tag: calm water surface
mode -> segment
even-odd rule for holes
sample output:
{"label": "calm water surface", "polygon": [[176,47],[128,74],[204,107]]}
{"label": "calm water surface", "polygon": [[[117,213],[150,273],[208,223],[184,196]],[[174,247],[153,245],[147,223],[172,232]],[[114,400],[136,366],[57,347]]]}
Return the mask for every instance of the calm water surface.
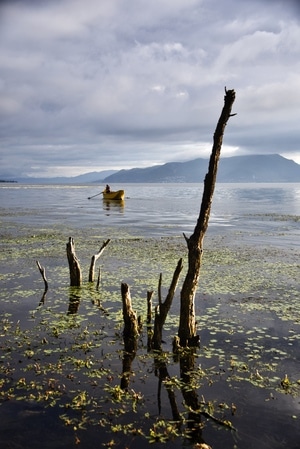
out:
{"label": "calm water surface", "polygon": [[[125,188],[125,202],[104,201],[101,195],[88,199],[102,191],[102,186],[84,185],[34,185],[2,184],[0,188],[0,201],[2,220],[7,221],[11,219],[29,225],[43,226],[48,225],[62,225],[66,227],[104,227],[118,226],[136,235],[151,236],[174,235],[192,232],[198,216],[202,197],[202,186],[197,184],[127,184],[123,186],[113,185],[113,189]],[[300,184],[217,184],[214,196],[209,227],[209,232],[247,231],[258,234],[262,231],[269,233],[283,231],[292,244],[299,245]]]}
{"label": "calm water surface", "polygon": [[[113,433],[98,425],[74,433],[72,425],[66,426],[59,417],[66,413],[77,420],[82,415],[76,410],[72,413],[65,405],[84,389],[99,402],[99,419],[109,415],[111,405],[101,400],[109,395],[103,389],[106,385],[117,386],[120,380],[122,341],[119,325],[121,321],[119,283],[115,271],[109,272],[106,261],[104,282],[99,296],[111,313],[106,314],[94,298],[99,294],[85,285],[77,299],[81,305],[74,322],[66,311],[74,296],[65,283],[68,273],[51,254],[52,250],[41,239],[41,248],[35,247],[34,230],[57,229],[66,233],[87,230],[86,234],[114,238],[117,234],[144,237],[143,243],[148,250],[152,247],[152,237],[179,236],[192,233],[199,213],[203,187],[195,184],[137,184],[113,185],[113,189],[125,188],[125,202],[105,202],[101,195],[88,199],[102,191],[103,186],[90,185],[40,185],[0,184],[0,214],[1,234],[5,237],[11,233],[16,246],[15,229],[25,227],[26,237],[21,244],[34,247],[29,255],[20,248],[14,258],[10,242],[3,238],[1,265],[0,311],[2,325],[0,345],[0,381],[4,379],[2,391],[12,386],[16,397],[0,393],[0,449],[39,449],[42,445],[45,449],[113,447],[111,441],[115,439],[117,448],[137,449],[141,446],[170,449],[193,448],[191,443],[178,438],[165,444],[150,445],[146,440]],[[229,267],[226,250],[218,268],[221,274],[233,269],[228,293],[208,294],[201,291],[196,306],[201,312],[201,351],[195,365],[207,370],[211,384],[204,378],[198,392],[200,398],[238,405],[234,416],[226,409],[223,416],[232,420],[239,432],[222,430],[209,421],[203,435],[212,448],[237,449],[300,449],[300,408],[299,395],[285,394],[275,388],[287,372],[294,383],[299,379],[299,333],[298,281],[300,229],[300,184],[216,184],[208,232],[217,241],[226,240],[242,260],[244,272],[237,271],[240,266],[233,257]],[[164,388],[161,402],[162,410],[158,412],[157,401],[158,379],[144,345],[139,350],[133,366],[132,389],[144,393],[144,402],[130,419],[147,428],[163,416],[172,419],[168,396]],[[64,391],[56,406],[46,407],[28,395],[35,384],[38,390]],[[35,265],[35,254],[42,255],[51,283],[45,302],[41,303],[42,283]],[[254,272],[258,285],[235,296],[232,286],[233,281],[243,284],[246,269]],[[89,370],[101,367],[106,368],[111,375],[90,381]],[[164,336],[169,345],[177,327],[177,315]],[[134,272],[134,280],[144,300],[148,280],[137,280]],[[171,376],[179,376],[178,364],[170,359],[168,367]],[[73,355],[77,361],[86,360],[92,363],[89,369],[72,364]],[[120,271],[123,264],[128,274],[126,254],[120,256]],[[176,390],[178,407],[184,412],[180,392]],[[29,392],[21,388],[23,377],[27,382]],[[264,272],[255,271],[258,261]],[[122,423],[122,417],[115,416],[116,424]],[[18,335],[20,325],[23,331],[23,339]],[[218,277],[215,271],[209,279]],[[79,434],[80,445],[74,437]]]}

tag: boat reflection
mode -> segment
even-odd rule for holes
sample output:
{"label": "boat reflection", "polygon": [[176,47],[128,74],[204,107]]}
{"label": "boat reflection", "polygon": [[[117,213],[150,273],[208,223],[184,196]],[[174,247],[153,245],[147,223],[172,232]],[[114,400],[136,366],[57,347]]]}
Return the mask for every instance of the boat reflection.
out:
{"label": "boat reflection", "polygon": [[[107,212],[116,212],[123,213],[125,204],[125,201],[123,200],[111,200],[103,199],[103,209]],[[108,213],[107,215],[109,215]]]}

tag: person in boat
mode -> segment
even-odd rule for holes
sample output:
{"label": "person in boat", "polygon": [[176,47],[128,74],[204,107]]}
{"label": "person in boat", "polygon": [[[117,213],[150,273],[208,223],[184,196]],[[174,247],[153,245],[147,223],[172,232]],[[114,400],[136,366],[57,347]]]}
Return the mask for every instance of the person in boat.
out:
{"label": "person in boat", "polygon": [[105,190],[105,193],[110,193],[111,192],[110,187],[107,183]]}

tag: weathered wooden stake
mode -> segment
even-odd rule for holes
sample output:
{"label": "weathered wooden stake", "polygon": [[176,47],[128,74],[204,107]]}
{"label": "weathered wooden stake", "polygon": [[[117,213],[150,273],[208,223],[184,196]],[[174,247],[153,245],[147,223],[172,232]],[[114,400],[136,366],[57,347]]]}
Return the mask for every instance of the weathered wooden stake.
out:
{"label": "weathered wooden stake", "polygon": [[109,244],[110,240],[109,238],[107,241],[103,242],[103,243],[98,253],[92,256],[89,272],[89,282],[94,282],[94,273],[96,261],[97,261],[103,252],[106,246]]}
{"label": "weathered wooden stake", "polygon": [[81,270],[78,258],[76,257],[74,240],[71,236],[66,246],[67,256],[69,265],[70,273],[70,286],[73,286],[80,287],[82,282],[82,277]]}
{"label": "weathered wooden stake", "polygon": [[216,180],[218,164],[220,155],[225,127],[229,118],[236,114],[231,114],[232,105],[235,99],[235,90],[225,90],[224,106],[215,131],[214,135],[212,152],[210,158],[208,172],[205,177],[204,184],[204,189],[199,217],[193,233],[190,238],[185,237],[188,249],[188,269],[181,292],[180,321],[178,334],[180,341],[182,347],[197,345],[195,310],[194,301],[199,279],[202,255],[203,255],[203,239],[208,226],[212,201]]}

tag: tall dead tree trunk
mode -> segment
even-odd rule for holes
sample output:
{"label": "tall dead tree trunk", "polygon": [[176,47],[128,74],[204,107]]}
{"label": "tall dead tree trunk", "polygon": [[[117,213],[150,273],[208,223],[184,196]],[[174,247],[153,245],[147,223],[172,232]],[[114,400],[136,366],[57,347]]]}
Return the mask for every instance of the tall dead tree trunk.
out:
{"label": "tall dead tree trunk", "polygon": [[203,253],[203,241],[205,233],[207,229],[210,215],[212,199],[216,181],[217,171],[220,155],[225,127],[229,118],[236,114],[231,114],[232,105],[235,99],[235,90],[225,90],[224,105],[214,135],[212,152],[210,158],[208,172],[205,177],[202,201],[199,216],[193,233],[190,238],[185,237],[188,249],[188,270],[183,285],[181,293],[180,320],[178,335],[180,340],[180,345],[184,347],[188,345],[193,345],[197,342],[196,329],[195,310],[194,301],[199,279],[202,255]]}

